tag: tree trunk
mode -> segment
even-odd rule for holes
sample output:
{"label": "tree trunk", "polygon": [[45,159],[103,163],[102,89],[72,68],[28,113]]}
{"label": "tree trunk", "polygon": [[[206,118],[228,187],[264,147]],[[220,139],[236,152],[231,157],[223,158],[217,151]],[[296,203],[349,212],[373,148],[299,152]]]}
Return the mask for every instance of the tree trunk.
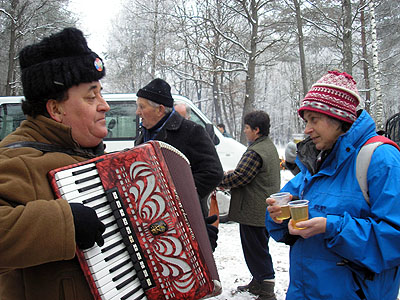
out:
{"label": "tree trunk", "polygon": [[17,20],[15,20],[15,14],[17,10],[17,8],[19,4],[19,0],[12,0],[11,5],[11,9],[12,15],[14,19],[11,20],[10,33],[10,40],[8,54],[8,64],[7,77],[5,89],[5,95],[7,96],[14,95],[12,86],[14,85],[15,72],[16,44],[16,39],[17,23],[16,25]]}
{"label": "tree trunk", "polygon": [[151,71],[151,76],[154,80],[155,76],[156,69],[157,53],[157,35],[159,27],[158,24],[158,14],[159,0],[155,0],[154,3],[154,21],[153,26],[154,24],[152,40],[152,44]]}
{"label": "tree trunk", "polygon": [[362,1],[361,5],[363,8],[361,11],[360,17],[361,27],[361,40],[362,44],[363,62],[363,67],[364,81],[366,93],[365,94],[365,109],[369,114],[370,112],[371,103],[370,82],[369,76],[368,61],[367,47],[366,36],[365,11],[365,6],[364,8],[365,1]]}
{"label": "tree trunk", "polygon": [[[248,56],[248,66],[245,83],[245,95],[243,111],[242,119],[243,121],[245,115],[250,112],[254,109],[255,97],[255,80],[256,58],[257,44],[256,42],[258,30],[258,20],[257,9],[255,0],[251,0],[251,13],[252,17],[251,20],[248,20],[251,25],[250,52]],[[246,138],[243,130],[241,130],[240,141],[241,143],[246,144]]]}
{"label": "tree trunk", "polygon": [[352,19],[351,4],[351,0],[343,0],[344,19],[343,46],[343,63],[344,71],[348,73],[348,74],[352,74]]}
{"label": "tree trunk", "polygon": [[302,26],[302,21],[301,10],[299,2],[300,1],[294,0],[293,1],[295,8],[297,25],[298,41],[300,60],[301,73],[303,92],[303,96],[305,96],[308,91],[308,84],[307,79],[306,64],[304,46],[304,39]]}
{"label": "tree trunk", "polygon": [[378,131],[384,130],[383,117],[383,110],[382,95],[380,81],[379,61],[378,56],[377,34],[376,29],[375,12],[374,8],[375,2],[372,0],[369,3],[370,15],[371,23],[372,45],[372,66],[374,75],[375,85],[375,98],[376,100],[374,117],[375,116],[376,127]]}

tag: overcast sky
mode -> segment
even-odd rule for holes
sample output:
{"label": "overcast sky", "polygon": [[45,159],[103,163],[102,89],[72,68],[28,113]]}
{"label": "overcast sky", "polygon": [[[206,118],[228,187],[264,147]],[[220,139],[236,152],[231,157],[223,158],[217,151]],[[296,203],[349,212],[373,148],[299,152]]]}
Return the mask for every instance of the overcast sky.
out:
{"label": "overcast sky", "polygon": [[75,12],[78,17],[78,22],[77,27],[82,30],[88,41],[89,47],[95,52],[99,54],[105,50],[105,45],[107,41],[108,29],[111,23],[111,19],[115,17],[118,13],[120,5],[120,0],[71,0],[69,6],[71,11]]}

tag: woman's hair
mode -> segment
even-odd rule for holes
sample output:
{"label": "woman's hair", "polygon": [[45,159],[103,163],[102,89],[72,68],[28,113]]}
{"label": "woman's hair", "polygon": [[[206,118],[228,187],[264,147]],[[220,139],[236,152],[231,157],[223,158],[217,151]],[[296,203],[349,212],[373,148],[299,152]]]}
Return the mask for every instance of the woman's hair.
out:
{"label": "woman's hair", "polygon": [[50,95],[42,99],[35,99],[31,101],[27,100],[23,100],[22,103],[21,107],[24,114],[30,116],[35,117],[38,115],[42,115],[48,117],[50,117],[47,111],[46,105],[48,100],[53,99],[59,102],[60,102],[64,101],[68,99],[68,90],[66,90]]}
{"label": "woman's hair", "polygon": [[339,120],[339,119],[326,115],[328,118],[328,119],[332,121],[340,127],[343,132],[347,132],[350,128],[352,125],[352,123],[347,122]]}
{"label": "woman's hair", "polygon": [[254,111],[245,115],[244,120],[244,124],[246,124],[250,126],[253,130],[257,128],[258,126],[259,130],[259,133],[264,136],[268,136],[269,135],[270,125],[270,120],[269,116],[266,112],[262,111]]}

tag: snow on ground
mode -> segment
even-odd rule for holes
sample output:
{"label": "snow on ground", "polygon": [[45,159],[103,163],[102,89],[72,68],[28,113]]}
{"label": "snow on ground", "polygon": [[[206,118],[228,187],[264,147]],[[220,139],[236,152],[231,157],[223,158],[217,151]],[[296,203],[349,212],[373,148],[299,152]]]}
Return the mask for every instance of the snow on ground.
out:
{"label": "snow on ground", "polygon": [[[214,255],[223,289],[222,294],[214,298],[219,300],[232,299],[244,300],[255,299],[256,296],[247,292],[232,294],[238,285],[244,285],[250,282],[252,277],[244,261],[239,234],[239,224],[234,222],[224,223],[219,225],[219,230],[218,246],[215,251]],[[289,247],[284,244],[275,242],[273,239],[270,239],[269,246],[273,261],[275,272],[275,290],[277,300],[284,300],[289,280],[289,261],[288,257]]]}

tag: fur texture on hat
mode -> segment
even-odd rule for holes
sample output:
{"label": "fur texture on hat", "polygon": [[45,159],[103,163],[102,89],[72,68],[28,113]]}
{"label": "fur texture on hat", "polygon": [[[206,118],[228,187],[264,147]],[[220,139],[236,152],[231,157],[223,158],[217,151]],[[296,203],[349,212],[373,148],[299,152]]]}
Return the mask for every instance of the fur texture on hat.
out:
{"label": "fur texture on hat", "polygon": [[173,100],[171,93],[171,87],[167,82],[160,78],[156,78],[144,87],[140,89],[137,93],[137,97],[141,97],[152,101],[156,103],[161,104],[167,107],[173,107]]}
{"label": "fur texture on hat", "polygon": [[352,124],[357,118],[357,107],[359,104],[361,98],[356,87],[356,83],[352,77],[352,76],[344,72],[342,73],[335,71],[330,71],[315,83],[302,101],[301,106],[298,111],[299,115],[302,117],[305,110],[315,111]]}
{"label": "fur texture on hat", "polygon": [[75,28],[65,28],[64,30],[45,38],[41,42],[27,46],[20,51],[19,58],[21,69],[21,77],[25,99],[29,102],[42,102],[52,95],[68,90],[72,86],[99,80],[105,75],[105,70],[102,59],[88,47],[86,40],[81,31]]}

